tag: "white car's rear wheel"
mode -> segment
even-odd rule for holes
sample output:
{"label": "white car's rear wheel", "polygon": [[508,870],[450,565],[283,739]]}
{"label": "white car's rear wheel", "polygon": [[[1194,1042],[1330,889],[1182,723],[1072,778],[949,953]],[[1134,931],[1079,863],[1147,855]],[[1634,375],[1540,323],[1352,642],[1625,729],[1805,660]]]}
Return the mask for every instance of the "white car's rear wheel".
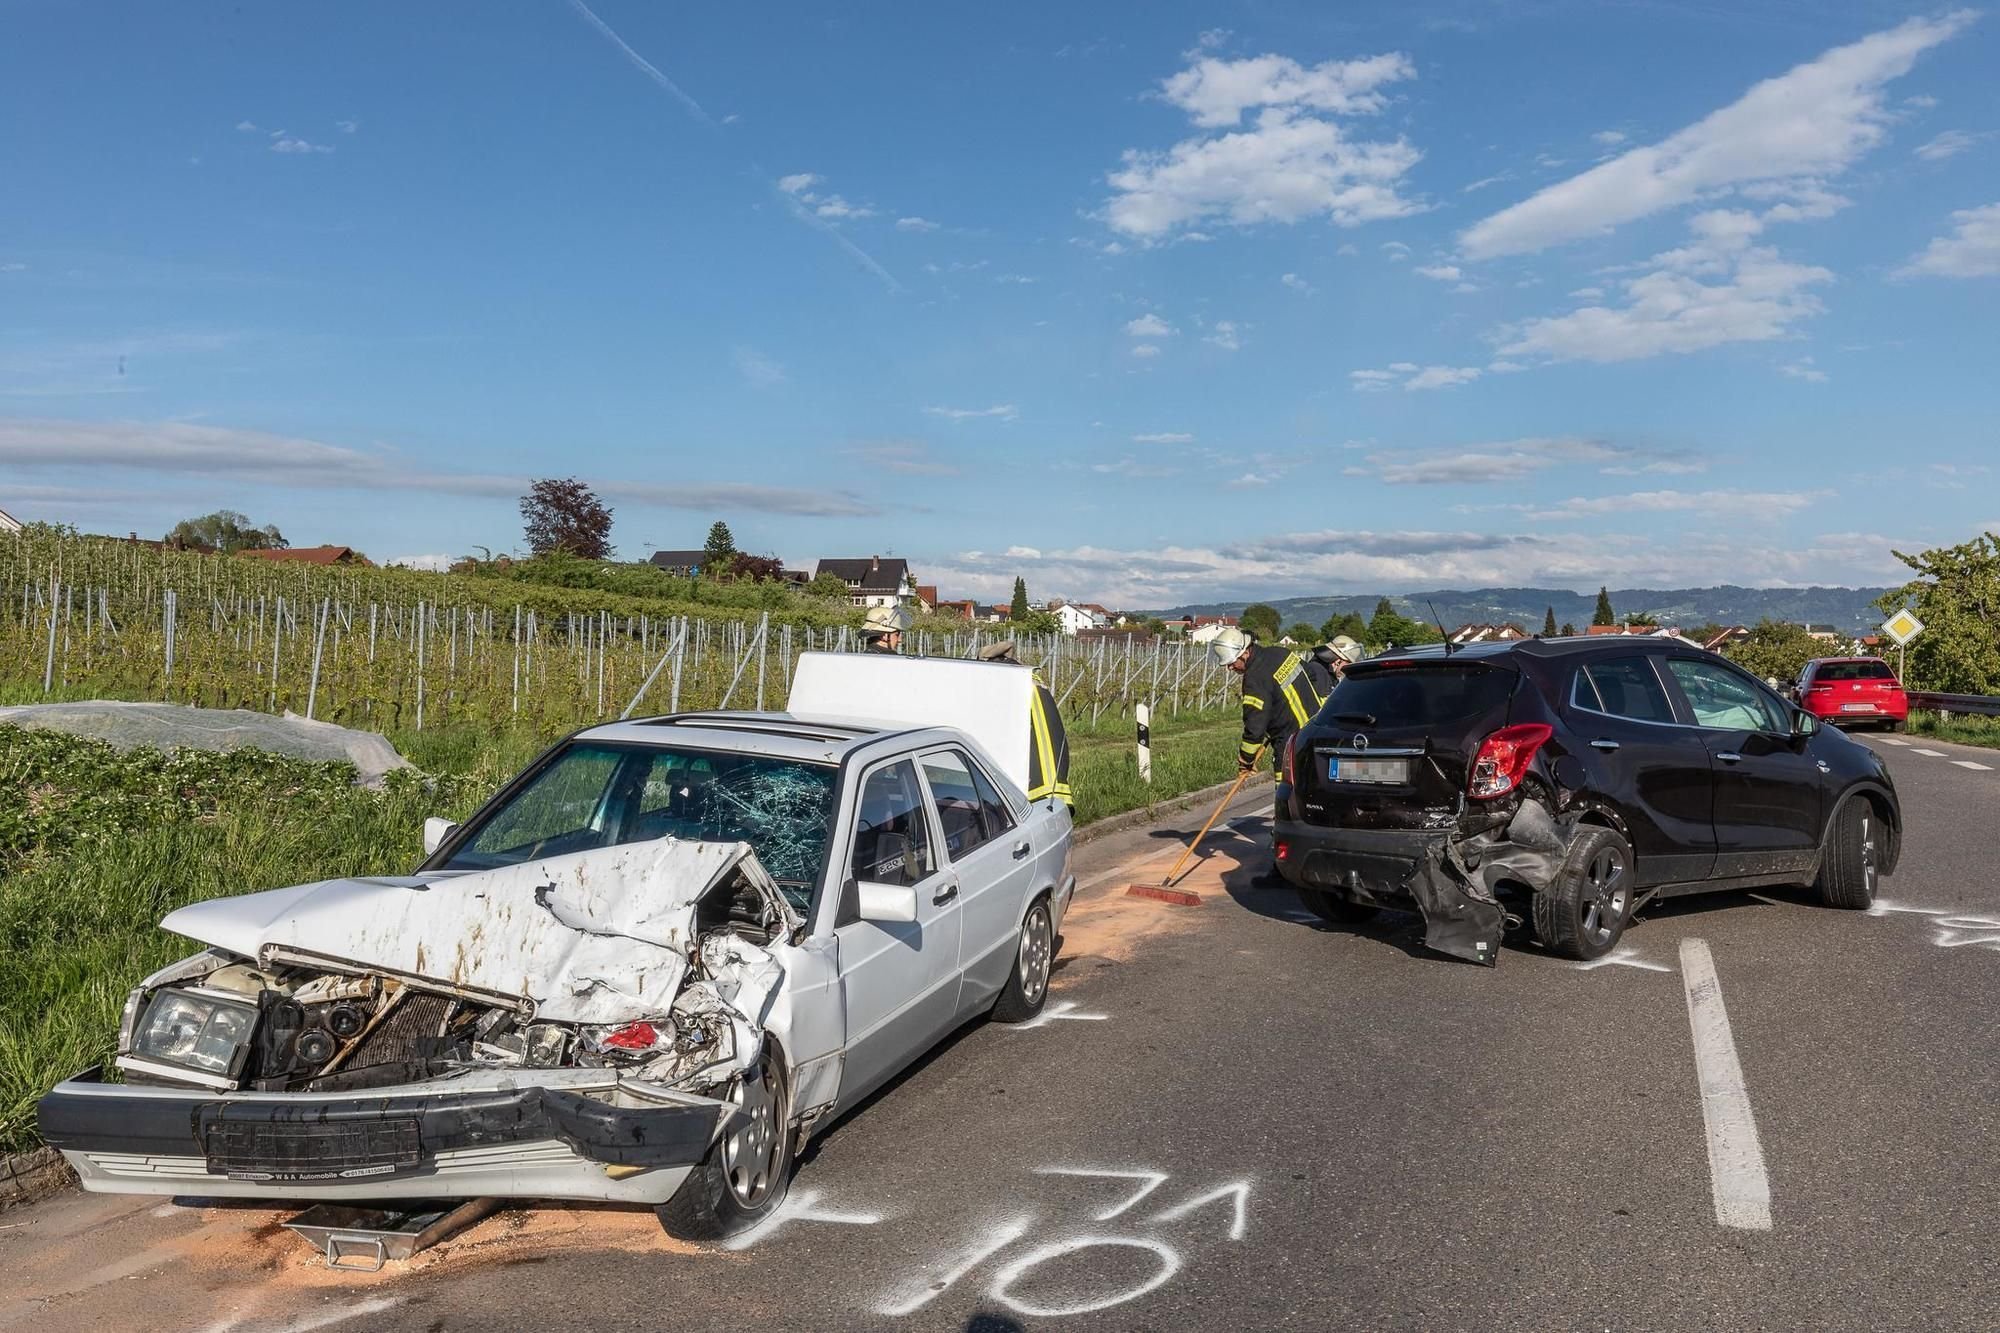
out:
{"label": "white car's rear wheel", "polygon": [[1048,901],[1045,895],[1030,905],[1022,923],[1012,973],[992,1011],[993,1020],[1004,1023],[1020,1023],[1036,1016],[1046,1002],[1056,949],[1053,924]]}

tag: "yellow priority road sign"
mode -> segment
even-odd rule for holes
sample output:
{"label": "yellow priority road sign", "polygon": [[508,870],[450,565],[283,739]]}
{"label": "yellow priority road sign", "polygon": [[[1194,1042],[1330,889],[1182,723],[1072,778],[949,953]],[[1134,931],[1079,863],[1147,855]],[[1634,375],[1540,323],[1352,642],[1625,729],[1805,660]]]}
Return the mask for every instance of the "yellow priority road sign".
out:
{"label": "yellow priority road sign", "polygon": [[1899,646],[1906,645],[1925,629],[1922,621],[1913,613],[1906,608],[1898,611],[1882,624],[1881,629]]}

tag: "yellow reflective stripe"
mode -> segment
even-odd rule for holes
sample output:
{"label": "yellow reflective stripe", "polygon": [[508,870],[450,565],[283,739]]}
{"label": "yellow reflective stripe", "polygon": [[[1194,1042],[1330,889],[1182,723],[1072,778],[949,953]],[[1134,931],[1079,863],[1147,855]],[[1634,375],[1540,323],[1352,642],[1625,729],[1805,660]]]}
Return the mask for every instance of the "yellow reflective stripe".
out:
{"label": "yellow reflective stripe", "polygon": [[1310,715],[1303,705],[1296,690],[1289,683],[1283,687],[1283,692],[1299,727],[1305,726],[1309,720]]}
{"label": "yellow reflective stripe", "polygon": [[1254,708],[1261,709],[1265,706],[1265,701],[1260,697],[1248,695],[1247,693],[1242,697],[1242,702],[1245,706]]}
{"label": "yellow reflective stripe", "polygon": [[1035,788],[1027,793],[1031,800],[1037,800],[1057,791],[1056,768],[1052,743],[1040,692],[1031,693],[1031,726],[1034,757],[1039,760],[1041,781]]}
{"label": "yellow reflective stripe", "polygon": [[1241,753],[1254,756],[1261,750],[1262,744],[1248,741],[1240,742],[1239,748]]}

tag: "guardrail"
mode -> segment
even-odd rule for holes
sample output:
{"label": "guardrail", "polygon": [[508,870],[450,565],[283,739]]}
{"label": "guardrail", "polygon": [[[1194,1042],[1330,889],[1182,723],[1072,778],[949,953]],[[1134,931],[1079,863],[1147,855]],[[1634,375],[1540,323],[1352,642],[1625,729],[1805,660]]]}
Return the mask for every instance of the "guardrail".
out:
{"label": "guardrail", "polygon": [[1906,691],[1910,707],[1949,714],[2000,717],[2000,696],[1960,695],[1918,691]]}

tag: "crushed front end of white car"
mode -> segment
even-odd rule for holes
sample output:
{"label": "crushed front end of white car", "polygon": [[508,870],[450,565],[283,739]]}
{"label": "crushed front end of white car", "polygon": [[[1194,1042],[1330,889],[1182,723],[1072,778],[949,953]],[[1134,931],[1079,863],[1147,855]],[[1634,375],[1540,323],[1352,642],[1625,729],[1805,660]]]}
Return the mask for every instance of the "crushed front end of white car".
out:
{"label": "crushed front end of white car", "polygon": [[782,1017],[783,947],[796,938],[801,920],[747,844],[666,839],[537,858],[490,870],[328,881],[195,904],[168,915],[162,927],[211,946],[147,979],[127,1001],[116,1057],[121,1083],[93,1071],[57,1086],[39,1105],[41,1136],[66,1155],[87,1190],[181,1195],[337,1199],[524,1197],[662,1203],[727,1134],[772,1133],[762,1078]]}

